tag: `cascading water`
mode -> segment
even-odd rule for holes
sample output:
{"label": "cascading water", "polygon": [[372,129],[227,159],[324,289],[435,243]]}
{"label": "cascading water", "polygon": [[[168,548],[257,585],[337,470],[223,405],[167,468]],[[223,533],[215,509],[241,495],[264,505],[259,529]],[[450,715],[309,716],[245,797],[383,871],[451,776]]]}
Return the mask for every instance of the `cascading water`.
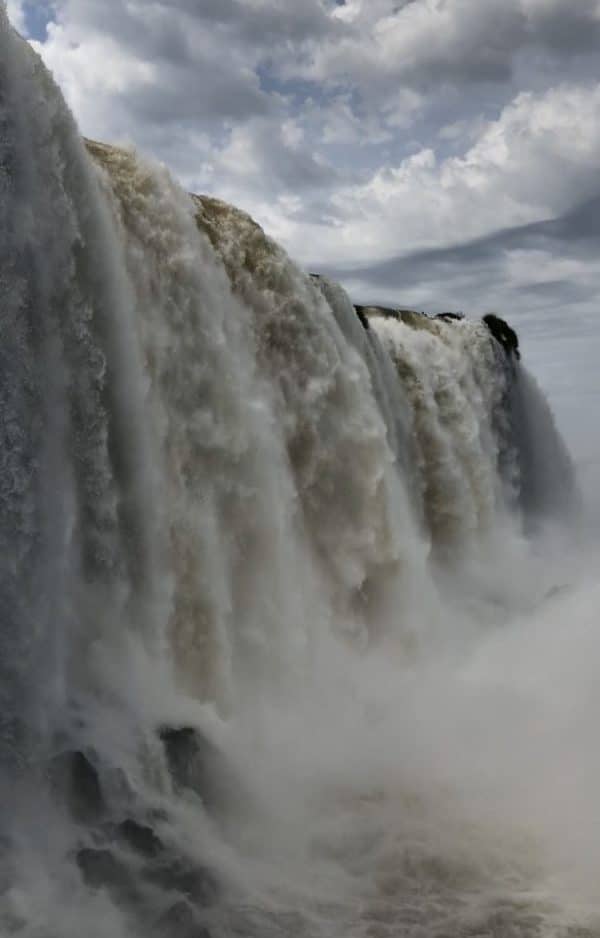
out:
{"label": "cascading water", "polygon": [[[590,829],[600,765],[589,749],[594,692],[589,587],[567,590],[573,568],[545,550],[549,524],[563,533],[576,501],[572,468],[543,397],[526,370],[483,324],[367,309],[360,318],[339,286],[302,273],[250,218],[215,199],[187,196],[166,173],[129,152],[82,141],[54,82],[27,45],[12,31],[0,10],[0,195],[2,456],[0,466],[0,729],[1,835],[0,918],[2,934],[64,938],[143,935],[204,936],[581,935],[600,918],[594,887],[600,852]],[[561,624],[575,620],[582,660]],[[553,694],[562,679],[565,704]],[[578,808],[560,812],[561,798]]]}

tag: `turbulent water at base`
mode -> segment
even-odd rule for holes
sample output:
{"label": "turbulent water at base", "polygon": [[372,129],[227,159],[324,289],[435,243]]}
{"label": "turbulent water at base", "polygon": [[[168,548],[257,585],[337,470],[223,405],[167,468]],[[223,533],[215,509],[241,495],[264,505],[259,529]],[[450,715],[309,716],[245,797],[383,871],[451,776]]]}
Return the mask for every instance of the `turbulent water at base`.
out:
{"label": "turbulent water at base", "polygon": [[359,316],[341,287],[300,271],[248,216],[214,199],[186,195],[164,169],[145,164],[135,153],[83,142],[52,78],[0,11],[0,403],[0,934],[42,938],[169,936],[180,938],[336,938],[600,935],[599,760],[595,738],[598,585],[588,576],[593,547],[581,538],[574,472],[543,395],[516,355],[497,341],[484,323],[370,309]]}

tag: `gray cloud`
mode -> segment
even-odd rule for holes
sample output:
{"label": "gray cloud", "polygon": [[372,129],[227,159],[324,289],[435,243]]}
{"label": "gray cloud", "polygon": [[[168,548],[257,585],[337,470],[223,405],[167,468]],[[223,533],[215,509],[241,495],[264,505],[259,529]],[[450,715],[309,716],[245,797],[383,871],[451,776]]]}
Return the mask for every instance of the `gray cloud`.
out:
{"label": "gray cloud", "polygon": [[121,101],[123,107],[137,122],[158,124],[166,128],[171,122],[185,121],[208,125],[211,121],[236,120],[245,120],[251,115],[262,115],[273,109],[273,102],[261,91],[257,77],[228,69],[226,63],[218,59],[204,65],[211,73],[211,83],[205,82],[196,70],[190,71],[176,65],[162,68],[160,84],[148,83],[132,89],[131,93],[123,95]]}
{"label": "gray cloud", "polygon": [[[120,0],[55,0],[47,36],[35,44],[59,80],[85,134],[107,140],[131,142],[168,164],[188,188],[214,193],[247,209],[304,264],[336,271],[362,299],[393,299],[425,306],[500,307],[518,302],[531,310],[560,301],[586,306],[599,294],[593,253],[597,251],[597,170],[600,154],[600,0],[345,0]],[[11,15],[27,26],[29,5],[10,0]],[[35,34],[45,36],[39,15]]]}
{"label": "gray cloud", "polygon": [[[600,306],[600,278],[597,272],[597,260],[600,250],[600,194],[558,218],[498,231],[492,235],[442,249],[410,253],[381,263],[351,270],[328,268],[326,274],[346,282],[358,301],[389,303],[439,311],[457,309],[482,313],[493,308],[522,310],[542,308],[550,310],[589,304],[591,308]],[[566,269],[570,275],[560,277],[561,269]]]}
{"label": "gray cloud", "polygon": [[335,81],[353,85],[369,99],[382,94],[399,81],[427,90],[448,83],[459,86],[474,83],[507,83],[514,77],[516,55],[526,52],[552,61],[594,53],[600,37],[600,5],[598,0],[579,0],[570,4],[560,0],[505,0],[501,3],[485,3],[480,0],[449,0],[445,2],[415,0],[411,3],[378,3],[379,16],[372,16],[372,3],[358,0],[348,6],[352,13],[345,20],[347,32],[321,41],[309,66],[305,66],[304,73],[323,81]]}
{"label": "gray cloud", "polygon": [[580,0],[567,4],[556,2],[535,4],[528,21],[528,30],[533,42],[565,55],[572,55],[597,52],[600,39],[600,21],[598,3],[594,0]]}

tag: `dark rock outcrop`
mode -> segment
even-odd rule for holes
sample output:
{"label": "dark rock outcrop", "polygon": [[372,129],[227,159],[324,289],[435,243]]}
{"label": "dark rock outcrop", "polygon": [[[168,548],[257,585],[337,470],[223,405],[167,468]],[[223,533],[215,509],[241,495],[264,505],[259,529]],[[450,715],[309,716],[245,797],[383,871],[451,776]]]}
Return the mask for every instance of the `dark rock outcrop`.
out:
{"label": "dark rock outcrop", "polygon": [[184,899],[170,906],[160,917],[156,925],[156,933],[162,937],[171,935],[175,938],[211,938],[208,930],[197,923],[193,909]]}
{"label": "dark rock outcrop", "polygon": [[127,818],[117,826],[117,835],[127,846],[140,855],[147,857],[156,857],[163,853],[165,848],[163,843],[150,826],[138,822],[131,818]]}
{"label": "dark rock outcrop", "polygon": [[144,872],[145,879],[149,882],[165,891],[178,893],[198,907],[209,907],[217,901],[219,890],[215,877],[208,869],[181,857],[171,857],[160,863],[148,866]]}
{"label": "dark rock outcrop", "polygon": [[434,320],[424,312],[406,308],[396,308],[381,306],[361,306],[361,310],[364,316],[368,319],[375,317],[388,318],[394,319],[403,322],[413,328],[428,328],[432,324]]}
{"label": "dark rock outcrop", "polygon": [[365,330],[369,330],[369,321],[365,311],[367,308],[360,305],[354,305],[354,308],[362,325]]}
{"label": "dark rock outcrop", "polygon": [[239,782],[231,765],[214,743],[196,729],[191,727],[163,727],[159,730],[173,784],[178,789],[187,789],[198,795],[208,810],[220,814],[229,814],[248,800],[248,794]]}
{"label": "dark rock outcrop", "polygon": [[105,848],[84,847],[79,849],[76,855],[76,861],[83,879],[88,886],[95,889],[106,888],[120,899],[132,899],[135,893],[132,875],[125,865],[109,850]]}
{"label": "dark rock outcrop", "polygon": [[436,314],[435,318],[440,319],[446,321],[459,321],[465,319],[464,313],[460,312],[444,312]]}
{"label": "dark rock outcrop", "polygon": [[517,333],[509,325],[503,318],[491,313],[484,316],[482,320],[486,325],[492,335],[500,344],[508,356],[514,355],[517,360],[520,360],[519,342]]}
{"label": "dark rock outcrop", "polygon": [[360,309],[362,315],[367,319],[369,312],[373,315],[377,315],[386,318],[400,319],[401,317],[400,310],[395,308],[379,306],[363,305],[359,307],[355,306],[355,309]]}
{"label": "dark rock outcrop", "polygon": [[97,769],[89,757],[82,750],[73,750],[61,753],[53,758],[48,769],[50,784],[55,793],[65,802],[73,818],[80,823],[94,823],[100,820],[106,812],[106,806]]}
{"label": "dark rock outcrop", "polygon": [[207,738],[194,728],[188,727],[162,727],[158,733],[163,744],[171,777],[176,788],[187,788],[197,792],[203,799],[210,801],[215,786],[213,778],[220,755],[217,749]]}

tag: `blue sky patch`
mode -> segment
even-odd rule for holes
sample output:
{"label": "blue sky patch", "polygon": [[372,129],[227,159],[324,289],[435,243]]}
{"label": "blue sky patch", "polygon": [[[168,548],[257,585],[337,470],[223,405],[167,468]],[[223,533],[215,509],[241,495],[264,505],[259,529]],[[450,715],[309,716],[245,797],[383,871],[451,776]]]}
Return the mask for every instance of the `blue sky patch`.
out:
{"label": "blue sky patch", "polygon": [[43,0],[27,0],[23,5],[23,9],[27,33],[28,38],[35,39],[42,42],[46,40],[48,23],[53,19],[53,13],[52,4]]}

